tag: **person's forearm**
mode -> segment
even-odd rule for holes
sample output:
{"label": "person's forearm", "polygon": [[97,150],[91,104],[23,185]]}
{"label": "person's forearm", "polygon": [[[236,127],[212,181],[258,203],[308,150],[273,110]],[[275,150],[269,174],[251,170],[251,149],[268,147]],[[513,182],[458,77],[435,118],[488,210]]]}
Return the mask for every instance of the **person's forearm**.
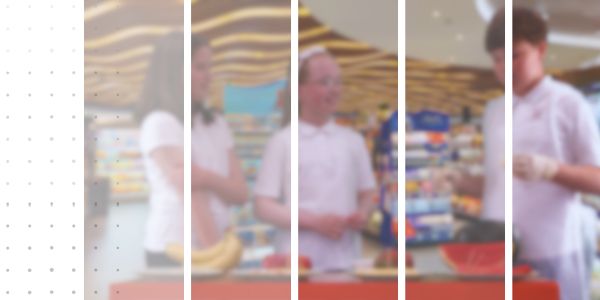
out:
{"label": "person's forearm", "polygon": [[478,198],[484,197],[483,196],[484,185],[485,181],[484,176],[478,175],[480,176],[475,176],[464,174],[455,184],[455,191],[457,194],[466,195]]}
{"label": "person's forearm", "polygon": [[374,200],[377,195],[376,191],[374,190],[367,190],[369,191],[364,191],[359,193],[359,198],[358,209],[360,213],[366,216],[369,216],[373,211],[376,207],[376,203]]}
{"label": "person's forearm", "polygon": [[197,166],[192,166],[192,189],[196,190],[197,189],[204,191],[209,191],[214,193],[221,199],[231,204],[243,204],[248,198],[248,194],[247,187],[243,179],[230,178],[222,176],[213,172],[207,171],[202,171],[206,174],[210,174],[207,176],[194,176],[194,174],[200,172]]}
{"label": "person's forearm", "polygon": [[183,167],[181,166],[174,166],[174,167],[163,170],[163,171],[168,182],[176,192],[181,199],[183,199],[183,192],[184,188],[183,187],[184,183],[183,176]]}
{"label": "person's forearm", "polygon": [[211,208],[206,194],[201,192],[193,192],[191,204],[192,212],[191,224],[194,227],[196,236],[203,248],[209,247],[217,242],[219,238]]}
{"label": "person's forearm", "polygon": [[298,217],[299,229],[303,229],[314,230],[315,226],[317,222],[318,216],[317,214],[304,209],[299,208],[298,213]]}
{"label": "person's forearm", "polygon": [[600,168],[597,167],[561,164],[556,175],[551,179],[555,182],[563,186],[580,192],[594,194],[600,194]]}
{"label": "person's forearm", "polygon": [[290,229],[291,219],[291,208],[278,202],[274,199],[269,197],[263,197],[257,196],[255,203],[255,207],[258,218],[275,226],[282,229]]}

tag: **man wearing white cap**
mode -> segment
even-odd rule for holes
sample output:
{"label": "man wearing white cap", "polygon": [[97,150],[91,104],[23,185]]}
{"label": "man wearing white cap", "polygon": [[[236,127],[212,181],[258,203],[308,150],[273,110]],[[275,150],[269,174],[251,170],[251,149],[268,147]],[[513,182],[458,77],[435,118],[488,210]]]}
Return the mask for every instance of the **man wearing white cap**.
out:
{"label": "man wearing white cap", "polygon": [[363,137],[353,130],[336,124],[333,117],[340,99],[342,89],[340,69],[332,56],[323,48],[315,47],[307,50],[300,54],[299,63],[299,103],[300,107],[299,136],[299,254],[310,258],[316,271],[348,270],[352,268],[353,262],[360,257],[360,230],[364,227],[373,208],[376,184],[368,152]]}

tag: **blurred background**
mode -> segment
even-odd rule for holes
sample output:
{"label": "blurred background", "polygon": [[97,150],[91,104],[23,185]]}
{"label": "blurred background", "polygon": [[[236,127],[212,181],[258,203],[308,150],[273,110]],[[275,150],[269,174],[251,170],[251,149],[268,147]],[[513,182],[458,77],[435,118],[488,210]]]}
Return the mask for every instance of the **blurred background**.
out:
{"label": "blurred background", "polygon": [[[375,280],[380,284],[377,289],[384,291],[382,295],[395,295],[397,291],[396,282],[392,281],[397,277],[396,263],[397,259],[397,208],[398,202],[397,179],[397,158],[398,59],[397,55],[398,33],[398,2],[385,0],[371,1],[327,1],[301,0],[299,8],[299,52],[316,46],[325,48],[332,56],[341,69],[341,97],[335,119],[338,124],[349,127],[362,135],[366,143],[377,182],[377,196],[374,200],[377,207],[370,217],[366,228],[362,233],[362,252],[355,263],[357,267],[341,279],[358,293],[369,289],[360,285],[363,280]],[[325,275],[322,280],[329,279]],[[322,298],[326,294],[319,294]]]}
{"label": "blurred background", "polygon": [[[181,286],[167,283],[173,279],[181,279],[181,273],[171,271],[160,274],[146,268],[143,241],[148,213],[149,186],[145,176],[139,145],[139,126],[134,117],[155,43],[170,32],[182,30],[183,14],[182,0],[85,0],[85,23],[86,207],[86,299],[134,299],[133,293],[141,288],[156,292],[181,293]],[[366,137],[381,186],[380,208],[372,217],[369,228],[364,234],[368,244],[366,256],[374,259],[383,246],[397,245],[397,167],[378,166],[377,162],[386,157],[397,160],[397,126],[393,114],[397,109],[397,4],[393,1],[374,1],[366,7],[364,1],[308,1],[301,1],[299,43],[300,49],[319,44],[330,50],[342,67],[344,90],[338,122],[354,127]],[[211,68],[212,82],[209,99],[210,106],[224,117],[233,133],[236,151],[240,158],[247,181],[251,189],[261,165],[262,150],[271,136],[280,126],[282,111],[277,95],[285,85],[290,59],[290,2],[281,0],[229,1],[199,0],[192,2],[192,32],[209,38],[213,52]],[[274,253],[273,240],[274,228],[257,220],[250,200],[246,205],[230,209],[230,221],[244,246],[239,268],[260,267],[264,258]],[[169,280],[153,281],[154,285],[143,286],[148,278]],[[345,14],[339,13],[342,6]]]}
{"label": "blurred background", "polygon": [[[472,276],[469,264],[487,263],[487,267],[499,264],[500,268],[489,268],[487,274],[475,272],[474,279],[481,279],[494,273],[497,277],[497,293],[502,296],[503,290],[504,258],[503,225],[487,227],[479,226],[484,236],[492,236],[474,257],[469,247],[452,247],[459,233],[471,226],[477,226],[481,209],[481,199],[468,195],[458,194],[433,184],[436,174],[449,170],[466,170],[475,176],[483,173],[483,147],[482,116],[487,102],[503,95],[504,91],[492,72],[492,60],[485,49],[484,38],[487,24],[497,7],[491,3],[475,0],[448,1],[432,0],[408,0],[406,4],[406,158],[406,203],[406,239],[407,253],[406,262],[408,280],[441,276],[447,277],[449,285],[463,286],[474,292],[478,286],[464,276]],[[421,295],[430,291],[438,291],[440,300],[449,292],[432,282],[421,286],[415,281],[408,281],[407,295]],[[480,299],[477,295],[473,292],[471,299]],[[476,261],[462,261],[465,257]]]}
{"label": "blurred background", "polygon": [[[490,246],[482,254],[469,247],[450,247],[446,246],[456,241],[457,235],[463,229],[478,223],[481,210],[481,199],[466,195],[445,193],[430,186],[428,180],[419,175],[425,170],[456,169],[468,170],[472,174],[482,174],[483,142],[487,137],[483,136],[481,125],[483,111],[487,102],[504,94],[503,88],[496,80],[492,72],[492,59],[485,50],[484,39],[486,27],[497,9],[503,6],[504,0],[471,0],[453,1],[431,0],[418,1],[408,0],[406,4],[406,51],[407,157],[406,208],[407,252],[413,255],[407,265],[417,274],[426,276],[435,274],[454,277],[458,285],[475,286],[469,279],[460,279],[461,274],[471,278],[485,278],[483,273],[473,276],[474,268],[504,260],[503,250]],[[586,96],[600,121],[598,105],[600,67],[599,63],[600,47],[600,2],[579,0],[574,1],[514,0],[512,5],[532,7],[542,14],[549,24],[549,46],[545,62],[548,73],[575,86]],[[487,237],[494,235],[495,228],[481,227],[476,233]],[[598,294],[598,265],[596,256],[594,271],[594,294]],[[433,118],[440,127],[434,128],[422,125],[425,117]],[[585,202],[598,211],[596,196],[588,195]]]}
{"label": "blurred background", "polygon": [[[182,1],[142,0],[113,1],[109,0],[85,0],[85,7],[85,154],[86,199],[85,264],[85,299],[133,299],[113,284],[139,278],[145,268],[145,251],[143,246],[148,212],[148,196],[149,188],[145,178],[144,169],[139,144],[139,124],[133,114],[140,104],[141,92],[156,42],[168,34],[183,29],[183,5]],[[175,286],[173,293],[183,293],[182,287]],[[183,56],[171,58],[184,60]]]}

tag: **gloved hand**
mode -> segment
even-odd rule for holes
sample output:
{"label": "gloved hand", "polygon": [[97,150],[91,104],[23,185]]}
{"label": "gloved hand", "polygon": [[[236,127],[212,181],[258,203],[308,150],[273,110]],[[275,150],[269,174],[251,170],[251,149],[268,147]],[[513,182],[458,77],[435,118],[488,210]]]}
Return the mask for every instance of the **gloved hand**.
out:
{"label": "gloved hand", "polygon": [[451,193],[455,191],[456,186],[463,176],[463,173],[459,171],[452,168],[445,168],[443,169],[435,170],[432,174],[431,178],[432,188],[437,191],[447,193]]}
{"label": "gloved hand", "polygon": [[513,175],[524,180],[549,180],[556,176],[559,169],[560,163],[552,158],[546,156],[534,154],[515,154],[513,157]]}

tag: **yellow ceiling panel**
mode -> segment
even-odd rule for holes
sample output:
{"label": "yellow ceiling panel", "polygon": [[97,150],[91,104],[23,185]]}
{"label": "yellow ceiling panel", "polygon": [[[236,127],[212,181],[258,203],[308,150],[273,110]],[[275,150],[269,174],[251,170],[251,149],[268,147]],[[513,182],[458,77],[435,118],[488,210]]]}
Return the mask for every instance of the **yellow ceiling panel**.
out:
{"label": "yellow ceiling panel", "polygon": [[285,18],[289,19],[291,15],[291,9],[288,7],[272,7],[269,6],[265,7],[251,7],[234,11],[203,21],[193,24],[191,29],[193,33],[197,33],[213,29],[225,25],[247,19],[256,19]]}

